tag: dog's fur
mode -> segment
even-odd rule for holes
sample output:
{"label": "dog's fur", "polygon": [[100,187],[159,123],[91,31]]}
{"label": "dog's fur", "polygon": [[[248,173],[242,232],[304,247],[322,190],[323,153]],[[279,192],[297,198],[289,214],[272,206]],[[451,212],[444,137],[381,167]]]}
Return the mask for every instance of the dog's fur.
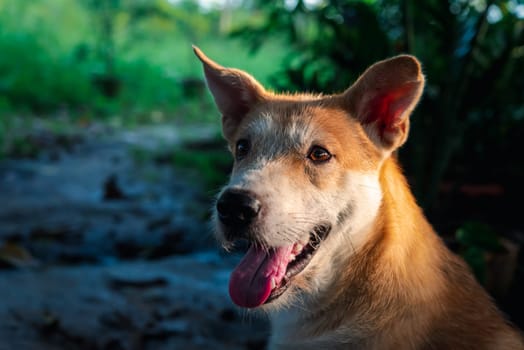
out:
{"label": "dog's fur", "polygon": [[[344,93],[328,96],[305,94],[285,95],[268,92],[252,77],[243,71],[221,67],[194,48],[203,65],[208,86],[222,115],[223,133],[234,156],[238,139],[249,139],[251,147],[245,156],[235,161],[230,181],[223,191],[232,188],[246,190],[260,198],[263,212],[249,228],[246,237],[268,248],[307,240],[316,224],[330,224],[331,231],[306,268],[292,279],[289,289],[278,298],[257,308],[268,312],[272,322],[271,349],[524,349],[521,335],[506,322],[487,294],[478,284],[463,261],[446,248],[418,207],[394,156],[394,151],[406,141],[409,127],[409,116],[421,96],[424,81],[419,62],[412,56],[402,55],[374,64]],[[333,156],[328,161],[316,162],[307,157],[311,146],[319,145]],[[227,246],[230,242],[223,224],[216,218],[217,236]]]}

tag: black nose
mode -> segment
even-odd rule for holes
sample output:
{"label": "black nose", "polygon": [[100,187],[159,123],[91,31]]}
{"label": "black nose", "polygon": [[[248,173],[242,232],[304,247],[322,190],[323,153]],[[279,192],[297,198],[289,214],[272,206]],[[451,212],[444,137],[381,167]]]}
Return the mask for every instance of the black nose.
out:
{"label": "black nose", "polygon": [[260,211],[261,205],[259,200],[257,200],[253,194],[249,192],[241,190],[227,190],[219,198],[216,205],[218,216],[221,222],[225,225],[234,228],[240,228],[249,225],[256,217]]}

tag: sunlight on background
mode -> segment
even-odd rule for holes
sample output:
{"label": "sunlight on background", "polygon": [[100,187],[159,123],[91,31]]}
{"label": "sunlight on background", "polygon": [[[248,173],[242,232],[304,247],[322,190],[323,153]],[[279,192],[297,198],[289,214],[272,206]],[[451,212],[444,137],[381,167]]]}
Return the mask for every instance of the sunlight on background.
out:
{"label": "sunlight on background", "polygon": [[[237,7],[243,5],[243,0],[197,0],[200,7],[205,10],[216,9],[222,9],[228,7]],[[305,6],[309,8],[313,8],[323,3],[323,0],[304,0],[303,2]],[[296,7],[298,3],[298,0],[285,0],[285,7],[288,9],[292,9]],[[181,0],[168,0],[170,3],[175,4],[180,3]]]}

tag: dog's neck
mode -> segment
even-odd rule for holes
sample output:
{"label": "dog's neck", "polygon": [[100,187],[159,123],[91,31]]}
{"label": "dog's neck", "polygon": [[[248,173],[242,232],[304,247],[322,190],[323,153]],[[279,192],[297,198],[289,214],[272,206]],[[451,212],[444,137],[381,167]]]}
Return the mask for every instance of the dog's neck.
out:
{"label": "dog's neck", "polygon": [[[295,324],[293,332],[299,338],[306,334],[320,336],[333,333],[342,328],[351,329],[356,338],[364,337],[368,334],[377,334],[377,329],[385,329],[388,322],[393,322],[400,312],[410,312],[410,310],[392,310],[391,305],[415,305],[431,300],[441,288],[441,281],[434,278],[441,273],[428,270],[439,270],[441,249],[434,249],[442,244],[416,203],[405,178],[398,166],[396,160],[390,157],[383,164],[380,174],[380,181],[383,197],[379,211],[373,223],[367,229],[367,240],[351,255],[345,246],[336,254],[345,258],[344,264],[337,264],[338,268],[331,272],[332,278],[315,299],[305,303],[295,310],[290,310],[276,315],[274,331],[286,324],[285,328],[289,329],[291,324]],[[394,302],[403,299],[402,303]],[[286,319],[281,318],[286,313]]]}

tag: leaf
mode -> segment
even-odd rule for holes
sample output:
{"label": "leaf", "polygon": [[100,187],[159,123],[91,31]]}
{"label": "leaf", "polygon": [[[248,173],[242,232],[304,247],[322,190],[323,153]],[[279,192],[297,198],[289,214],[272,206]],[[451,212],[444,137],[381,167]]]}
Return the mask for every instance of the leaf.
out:
{"label": "leaf", "polygon": [[483,250],[476,247],[470,247],[464,252],[463,252],[462,256],[467,263],[471,268],[476,278],[480,283],[484,285],[486,280],[487,270],[487,265]]}
{"label": "leaf", "polygon": [[23,247],[11,242],[6,242],[0,249],[0,261],[4,262],[13,267],[22,268],[34,267],[39,265],[39,262]]}
{"label": "leaf", "polygon": [[471,221],[463,224],[456,232],[456,238],[458,242],[467,247],[474,247],[493,252],[504,252],[505,249],[499,240],[499,238],[495,231],[488,225],[479,222]]}

